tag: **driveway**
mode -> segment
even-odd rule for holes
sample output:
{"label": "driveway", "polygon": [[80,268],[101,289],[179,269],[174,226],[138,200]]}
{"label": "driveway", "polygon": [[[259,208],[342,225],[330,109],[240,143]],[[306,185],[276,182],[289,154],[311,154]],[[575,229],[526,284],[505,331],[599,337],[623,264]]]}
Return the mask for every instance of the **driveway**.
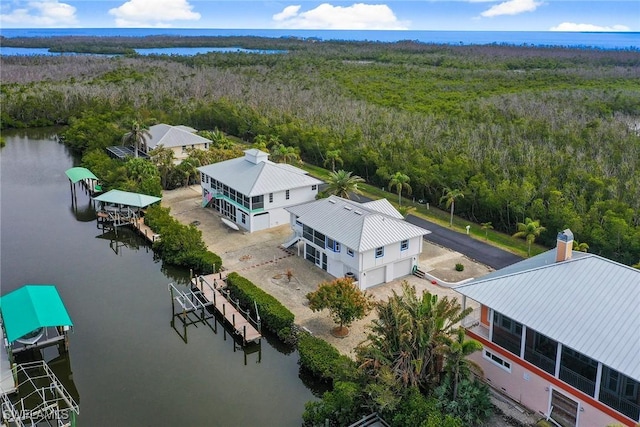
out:
{"label": "driveway", "polygon": [[[473,260],[497,270],[515,263],[524,259],[511,253],[450,229],[413,215],[407,215],[406,221],[431,231],[431,234],[426,235],[424,239],[428,241],[460,253]],[[363,203],[374,200],[362,195],[358,195],[358,197],[353,197],[352,200]]]}

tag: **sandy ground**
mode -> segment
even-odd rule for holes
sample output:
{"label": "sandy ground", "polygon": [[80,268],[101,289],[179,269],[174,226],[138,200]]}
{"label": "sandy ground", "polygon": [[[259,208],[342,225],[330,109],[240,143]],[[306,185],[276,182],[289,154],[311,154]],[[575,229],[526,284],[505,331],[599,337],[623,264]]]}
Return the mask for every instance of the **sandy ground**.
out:
{"label": "sandy ground", "polygon": [[[202,232],[203,239],[210,250],[221,257],[225,268],[229,271],[236,271],[273,296],[294,313],[297,324],[318,337],[325,339],[345,355],[354,356],[353,349],[366,339],[367,328],[375,312],[351,325],[349,335],[344,338],[336,338],[329,332],[335,325],[326,311],[313,313],[308,307],[305,295],[309,292],[316,290],[320,283],[332,280],[332,276],[302,258],[302,247],[284,251],[280,246],[293,234],[288,224],[268,230],[252,233],[233,230],[222,223],[219,214],[212,210],[201,208],[200,185],[163,192],[162,206],[169,207],[174,218],[185,224],[196,224]],[[366,291],[378,300],[385,300],[394,292],[401,293],[402,282],[406,280],[420,292],[425,291],[444,297],[456,298],[460,295],[449,288],[458,282],[483,276],[493,270],[467,258],[461,254],[425,241],[419,263],[420,269],[437,278],[438,285],[428,280],[410,276],[371,288]],[[508,416],[522,420],[523,425],[530,425],[532,419],[505,399],[493,400]],[[491,426],[503,426],[515,424],[501,424],[499,419],[491,421]],[[466,266],[462,272],[454,270],[457,262]],[[290,282],[286,275],[288,269],[294,273]]]}

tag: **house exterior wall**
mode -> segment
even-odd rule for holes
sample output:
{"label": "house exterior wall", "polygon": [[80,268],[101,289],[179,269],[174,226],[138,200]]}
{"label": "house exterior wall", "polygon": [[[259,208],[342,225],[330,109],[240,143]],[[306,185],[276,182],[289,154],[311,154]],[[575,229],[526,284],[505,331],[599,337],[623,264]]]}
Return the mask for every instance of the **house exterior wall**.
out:
{"label": "house exterior wall", "polygon": [[[304,228],[296,222],[295,215],[290,214],[290,224],[294,232],[300,236],[305,245],[304,257],[306,258],[306,244],[310,245],[327,256],[327,272],[335,277],[343,277],[349,272],[354,273],[361,289],[365,289],[372,286],[394,280],[410,273],[414,265],[417,265],[418,257],[422,250],[422,237],[408,239],[408,246],[406,250],[401,250],[401,241],[384,246],[382,257],[376,258],[376,249],[369,250],[361,253],[340,242],[340,253],[327,248],[320,248],[312,242],[302,237]],[[349,255],[349,249],[353,250],[353,256]]]}
{"label": "house exterior wall", "polygon": [[[549,412],[551,404],[551,393],[554,389],[575,401],[579,404],[576,427],[601,427],[613,424],[620,424],[631,427],[637,424],[604,404],[585,394],[526,361],[501,348],[484,337],[467,330],[467,335],[481,343],[484,349],[468,357],[483,369],[484,377],[490,385],[526,407],[545,417]],[[510,372],[482,355],[486,349],[504,360],[509,362],[511,366]]]}

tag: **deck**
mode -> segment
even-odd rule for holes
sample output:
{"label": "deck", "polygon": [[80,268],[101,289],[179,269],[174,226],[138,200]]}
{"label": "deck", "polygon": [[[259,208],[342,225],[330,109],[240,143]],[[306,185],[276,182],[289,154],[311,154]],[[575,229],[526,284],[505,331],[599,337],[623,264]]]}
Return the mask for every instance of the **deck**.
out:
{"label": "deck", "polygon": [[234,329],[235,333],[242,337],[244,344],[252,342],[258,342],[262,337],[260,332],[254,325],[254,323],[245,317],[246,315],[240,311],[237,305],[227,299],[220,286],[224,281],[217,273],[212,275],[202,276],[192,279],[192,283],[193,287],[198,289],[207,300],[212,303],[218,313],[220,313]]}

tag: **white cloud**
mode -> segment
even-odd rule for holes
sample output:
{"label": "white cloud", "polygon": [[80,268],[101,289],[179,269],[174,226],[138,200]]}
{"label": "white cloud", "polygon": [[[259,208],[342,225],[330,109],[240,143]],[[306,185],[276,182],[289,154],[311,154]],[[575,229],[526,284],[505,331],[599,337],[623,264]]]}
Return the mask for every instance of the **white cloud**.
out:
{"label": "white cloud", "polygon": [[621,32],[630,31],[630,28],[624,25],[602,26],[591,24],[584,24],[567,22],[563,22],[557,26],[550,28],[549,31],[574,32]]}
{"label": "white cloud", "polygon": [[272,17],[278,28],[301,29],[380,30],[402,30],[408,28],[409,23],[399,21],[392,10],[385,4],[374,5],[359,3],[343,7],[324,3],[311,10],[300,12],[301,6],[288,6],[281,12]]}
{"label": "white cloud", "polygon": [[129,0],[118,7],[109,10],[109,14],[115,16],[115,22],[117,27],[169,27],[171,21],[194,20],[199,20],[201,17],[200,13],[192,12],[192,7],[187,0]]}
{"label": "white cloud", "polygon": [[66,3],[61,3],[57,0],[45,0],[41,1],[32,1],[28,2],[22,7],[11,10],[5,7],[9,12],[0,14],[0,23],[5,24],[18,24],[22,27],[68,27],[77,25],[76,8]]}
{"label": "white cloud", "polygon": [[273,20],[278,21],[282,21],[296,16],[298,12],[301,7],[300,5],[291,5],[293,6],[288,6],[283,9],[283,11],[277,14],[273,15]]}
{"label": "white cloud", "polygon": [[527,12],[532,12],[536,10],[538,6],[542,5],[542,2],[538,2],[534,0],[508,0],[508,1],[495,5],[480,14],[484,17],[492,17],[504,15],[515,15]]}

